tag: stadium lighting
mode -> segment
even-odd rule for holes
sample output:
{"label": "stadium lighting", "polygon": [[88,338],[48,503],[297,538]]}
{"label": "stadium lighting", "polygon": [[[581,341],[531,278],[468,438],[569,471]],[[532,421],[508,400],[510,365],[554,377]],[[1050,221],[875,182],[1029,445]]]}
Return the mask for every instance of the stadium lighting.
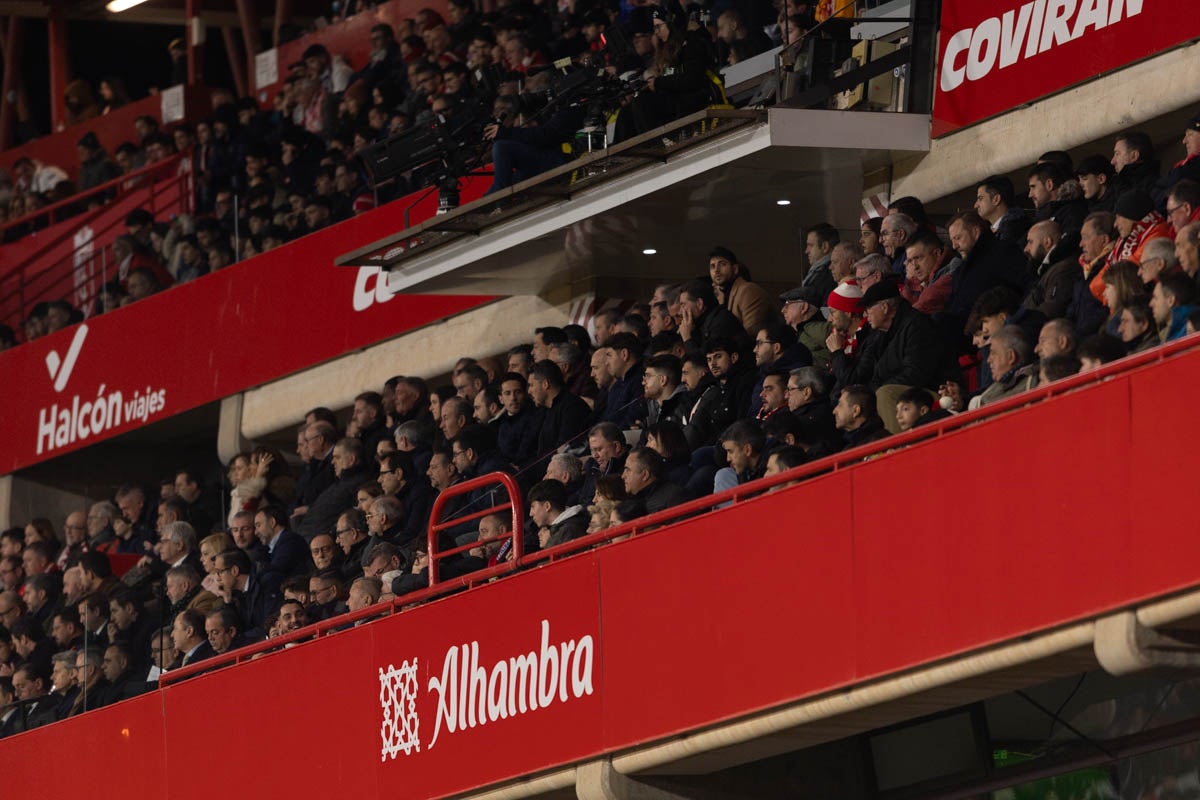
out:
{"label": "stadium lighting", "polygon": [[789,206],[791,203],[791,201],[786,199],[781,199],[776,201],[777,206]]}
{"label": "stadium lighting", "polygon": [[136,6],[147,0],[110,0],[106,6],[106,10],[111,13],[120,13]]}
{"label": "stadium lighting", "polygon": [[653,248],[647,248],[642,251],[644,255],[655,255],[657,252],[657,250]]}

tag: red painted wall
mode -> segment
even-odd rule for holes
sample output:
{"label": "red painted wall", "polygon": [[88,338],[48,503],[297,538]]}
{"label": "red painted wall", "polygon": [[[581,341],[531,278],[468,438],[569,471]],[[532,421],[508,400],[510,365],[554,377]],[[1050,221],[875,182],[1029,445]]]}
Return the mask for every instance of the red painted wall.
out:
{"label": "red painted wall", "polygon": [[[146,742],[148,764],[195,759],[218,737],[246,758],[229,772],[202,770],[165,779],[153,795],[194,798],[219,793],[232,777],[253,793],[320,795],[337,787],[353,787],[366,796],[439,797],[592,758],[1054,627],[1200,584],[1200,540],[1185,485],[1191,481],[1178,433],[1191,429],[1195,404],[1184,389],[1200,381],[1200,341],[1184,352],[1104,381],[744,503],[543,567],[342,633],[161,690],[165,740]],[[592,636],[592,691],[538,710],[433,738],[445,654],[465,643],[477,643],[484,670],[521,653],[539,653],[542,620],[553,642]],[[91,772],[54,770],[63,742],[95,742],[89,760],[112,756],[116,766],[105,771],[116,796],[147,796],[145,770],[123,769],[117,734],[131,722],[116,708],[0,742],[0,768],[20,787],[47,785],[50,797],[91,786]],[[381,674],[416,659],[413,700],[421,749],[382,755]]]}

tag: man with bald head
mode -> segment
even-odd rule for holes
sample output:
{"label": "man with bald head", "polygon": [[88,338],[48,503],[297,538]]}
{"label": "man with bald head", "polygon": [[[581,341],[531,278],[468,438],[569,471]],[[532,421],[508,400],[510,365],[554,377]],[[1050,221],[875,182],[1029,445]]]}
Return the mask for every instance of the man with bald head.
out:
{"label": "man with bald head", "polygon": [[1083,272],[1078,260],[1080,251],[1073,238],[1064,239],[1060,226],[1055,220],[1049,219],[1034,224],[1027,233],[1024,252],[1029,260],[1030,271],[1035,275],[1034,280],[1022,303],[1023,308],[1038,309],[1048,320],[1064,316],[1072,297],[1075,284],[1083,280]]}

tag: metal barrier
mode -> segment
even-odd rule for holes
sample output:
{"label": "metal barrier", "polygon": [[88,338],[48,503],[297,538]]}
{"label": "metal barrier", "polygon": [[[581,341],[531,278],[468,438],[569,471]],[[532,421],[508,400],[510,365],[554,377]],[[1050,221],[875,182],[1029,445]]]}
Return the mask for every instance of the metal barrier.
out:
{"label": "metal barrier", "polygon": [[[523,510],[515,480],[505,473],[492,473],[457,485],[439,495],[430,518],[436,520],[448,499],[480,487],[498,484],[504,485],[514,502],[444,522],[431,524],[429,532],[430,585],[424,589],[357,611],[167,673],[160,680],[160,685],[172,684],[201,673],[242,662],[292,643],[323,637],[371,619],[387,617],[419,604],[463,588],[471,588],[512,573],[568,557],[601,545],[644,534],[709,513],[718,513],[724,507],[752,500],[771,490],[826,474],[841,471],[869,460],[876,462],[894,456],[896,452],[910,445],[936,440],[955,432],[1075,390],[1102,383],[1113,376],[1143,369],[1200,349],[1200,335],[1194,335],[1111,363],[1093,372],[1078,375],[1042,386],[993,404],[849,450],[674,507],[546,549],[527,554],[521,553]],[[439,553],[435,536],[443,529],[510,508],[513,514],[513,559],[448,581],[436,580],[433,565],[437,560],[476,546],[472,544]]]}
{"label": "metal barrier", "polygon": [[[439,550],[439,538],[443,531],[511,509],[512,518],[510,533],[512,543],[510,563],[517,565],[521,562],[524,550],[523,532],[524,522],[524,512],[521,492],[514,478],[507,473],[495,472],[457,483],[438,494],[431,510],[427,542],[429,587],[439,583],[439,563],[446,558],[468,551],[479,545],[474,543],[452,548],[443,552]],[[483,510],[441,521],[441,515],[450,500],[482,488],[501,484],[508,494],[508,501]]]}
{"label": "metal barrier", "polygon": [[[114,218],[93,232],[86,246],[91,249],[98,241],[103,243],[86,254],[82,249],[74,249],[68,254],[46,264],[47,254],[71,241],[82,228],[95,223],[120,202],[134,192],[146,192],[146,202],[138,204],[154,215],[191,213],[193,205],[192,173],[178,171],[181,157],[177,156],[125,175],[78,196],[40,210],[39,214],[78,204],[81,197],[116,191],[116,195],[105,205],[71,218],[74,223],[24,256],[19,264],[0,276],[0,307],[8,323],[17,325],[28,316],[33,306],[40,301],[71,298],[72,305],[90,316],[96,300],[105,283],[113,279],[119,266],[111,252],[111,243],[103,240],[114,238],[113,230],[123,229],[124,217]],[[99,280],[87,282],[86,286],[78,285],[78,273],[82,271],[99,274]],[[32,218],[35,214],[14,221],[13,225]]]}

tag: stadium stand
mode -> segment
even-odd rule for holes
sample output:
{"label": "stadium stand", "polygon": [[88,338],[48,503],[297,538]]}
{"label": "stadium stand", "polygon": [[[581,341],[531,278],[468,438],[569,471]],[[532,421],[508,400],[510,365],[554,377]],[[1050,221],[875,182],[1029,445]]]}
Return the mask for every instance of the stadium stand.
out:
{"label": "stadium stand", "polygon": [[[453,371],[394,375],[377,385],[360,385],[349,409],[315,407],[289,423],[295,457],[265,442],[237,452],[220,471],[178,463],[151,485],[113,474],[114,492],[55,520],[40,514],[0,533],[0,738],[107,712],[144,694],[232,680],[232,664],[284,669],[310,645],[365,638],[373,623],[450,595],[479,612],[491,584],[582,579],[583,552],[611,561],[683,531],[728,536],[751,507],[801,517],[789,498],[837,497],[829,485],[850,472],[928,480],[929,495],[911,497],[913,507],[974,501],[937,495],[937,449],[955,435],[991,459],[1034,413],[1101,413],[1103,391],[1134,409],[1133,374],[1158,380],[1192,361],[1200,322],[1200,113],[1181,119],[1183,159],[1162,169],[1150,135],[1129,129],[1112,137],[1113,154],[1051,151],[1024,168],[1021,187],[1003,173],[971,181],[972,208],[934,214],[918,196],[896,197],[852,235],[826,221],[809,221],[799,233],[807,267],[780,291],[759,282],[717,230],[689,280],[663,279],[649,295],[616,297],[582,324],[529,327],[524,342],[503,351],[458,352]],[[690,12],[656,6],[571,8],[556,16],[533,6],[488,13],[456,0],[445,17],[427,8],[397,26],[372,26],[370,60],[357,69],[316,43],[290,69],[268,112],[251,99],[216,105],[209,118],[145,135],[114,162],[92,138],[81,138],[78,188],[99,190],[54,223],[122,201],[124,179],[162,181],[150,164],[187,177],[186,212],[164,223],[146,208],[131,209],[110,248],[121,271],[85,309],[56,299],[23,309],[22,331],[0,331],[12,349],[339,225],[382,205],[432,191],[451,196],[466,173],[490,161],[493,172],[472,194],[494,194],[585,155],[571,148],[593,105],[537,107],[561,58],[612,72],[652,72],[637,95],[622,95],[613,144],[660,135],[673,121],[724,101],[713,67],[738,64],[777,47],[812,47],[843,10],[793,2]],[[428,666],[421,683],[438,688],[440,735],[517,717],[514,690],[493,698],[497,673],[518,680],[505,654],[488,673],[476,643],[461,645],[463,694],[449,687],[459,661]],[[557,641],[543,618],[528,711],[587,700],[592,693],[591,637]],[[81,197],[56,165],[15,164],[5,241],[37,234],[46,201]],[[870,752],[874,797],[912,785],[933,792],[939,773],[920,774]],[[934,651],[897,649],[853,665],[853,680],[873,679],[924,664]],[[1023,607],[1013,613],[1027,629],[994,628],[955,641],[957,656],[1052,624]],[[910,535],[911,509],[872,509],[856,498],[854,509],[891,536]],[[1191,671],[1161,685],[1172,724],[1194,703]],[[970,628],[969,576],[947,576],[957,595],[922,595],[921,603],[967,606],[955,620]],[[945,775],[976,781],[995,777],[980,754],[960,755]],[[1167,759],[1159,771],[1145,766],[1123,784],[1140,790],[1187,770]],[[416,661],[380,668],[380,696],[416,674]],[[411,731],[385,716],[383,761],[395,758]],[[944,718],[978,750],[986,749],[971,711]],[[1146,700],[1138,712],[1111,711],[1145,734],[1158,707]],[[446,794],[476,789],[453,776],[435,790],[423,774],[412,791]],[[447,189],[445,135],[467,153]],[[1044,462],[1032,440],[1012,439],[1012,459]],[[1083,672],[1044,737],[1051,752],[1056,725],[1089,673]],[[889,549],[904,575],[914,561],[930,555],[916,545],[916,557]],[[1105,764],[1143,753],[1124,738]],[[1045,487],[1036,485],[1038,509],[1060,508]],[[1084,610],[1122,606],[1115,589]],[[411,154],[431,134],[438,158]],[[990,516],[1020,520],[1019,500]],[[858,634],[866,641],[886,627],[872,619]],[[1196,662],[1166,660],[1156,665],[1194,671]],[[384,174],[382,152],[404,164]],[[606,48],[618,31],[629,49]],[[554,752],[538,768],[568,763]],[[863,729],[890,731],[882,717]]]}

